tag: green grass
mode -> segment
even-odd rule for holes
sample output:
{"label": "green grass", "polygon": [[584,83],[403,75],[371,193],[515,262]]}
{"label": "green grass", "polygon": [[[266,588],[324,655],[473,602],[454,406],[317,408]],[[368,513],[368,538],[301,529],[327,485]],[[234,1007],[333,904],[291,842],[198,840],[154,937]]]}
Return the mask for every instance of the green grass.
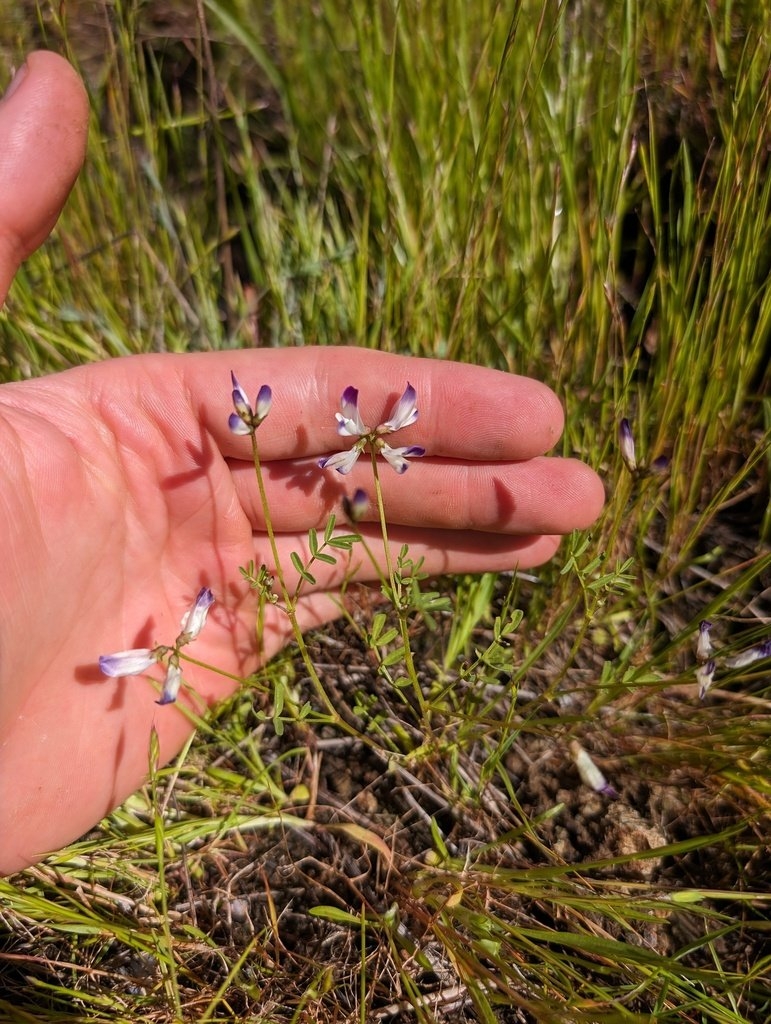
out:
{"label": "green grass", "polygon": [[[769,909],[771,702],[767,661],[732,670],[725,659],[769,636],[770,303],[768,131],[771,102],[767,3],[420,3],[207,2],[164,34],[165,4],[115,0],[89,24],[87,6],[39,16],[20,0],[0,29],[0,55],[15,61],[33,38],[68,52],[88,77],[94,107],[88,166],[51,241],[22,270],[0,319],[0,376],[11,380],[136,351],[343,343],[481,363],[542,377],[561,394],[568,419],[561,452],[586,458],[607,480],[608,508],[594,531],[567,539],[555,563],[530,576],[424,581],[407,617],[416,673],[405,688],[399,615],[381,621],[367,607],[307,643],[311,661],[342,720],[332,727],[300,660],[283,654],[200,728],[192,746],[82,842],[0,885],[0,1019],[12,1021],[396,1021],[765,1022],[771,1012]],[[696,697],[694,643],[700,619],[714,619],[720,653],[716,683],[703,702]],[[628,473],[617,447],[617,422],[631,420],[642,466],[667,455],[667,473]],[[570,742],[581,743],[620,795],[610,802],[580,781]]]}

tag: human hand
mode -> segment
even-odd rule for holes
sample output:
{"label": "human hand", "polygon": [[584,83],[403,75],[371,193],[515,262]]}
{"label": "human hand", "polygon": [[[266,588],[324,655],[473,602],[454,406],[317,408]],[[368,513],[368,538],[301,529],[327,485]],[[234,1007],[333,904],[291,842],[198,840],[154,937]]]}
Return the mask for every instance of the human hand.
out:
{"label": "human hand", "polygon": [[[420,443],[428,453],[400,477],[384,466],[381,477],[393,548],[407,544],[429,573],[528,568],[552,557],[562,533],[591,524],[603,504],[602,484],[589,468],[573,460],[542,457],[558,439],[563,424],[560,403],[548,388],[533,380],[475,367],[338,347],[129,357],[0,387],[0,872],[12,871],[77,837],[138,787],[147,773],[149,732],[156,727],[163,762],[180,750],[192,727],[178,706],[157,707],[157,688],[143,678],[105,679],[97,668],[98,654],[173,641],[182,615],[202,584],[211,587],[218,599],[195,646],[195,658],[244,678],[288,640],[290,630],[284,613],[270,608],[259,650],[255,640],[255,601],[237,567],[271,561],[248,439],[229,432],[231,369],[251,396],[266,382],[273,390],[273,408],[257,433],[279,554],[291,587],[295,581],[288,554],[306,549],[308,527],[324,525],[345,494],[370,481],[366,459],[347,477],[317,468],[318,457],[342,447],[333,420],[344,387],[359,386],[364,419],[377,423],[409,381],[417,390],[420,419],[398,435],[398,444]],[[0,168],[0,281],[10,281],[16,265],[44,237],[67,193],[60,176],[44,177],[51,201],[34,206],[8,203],[9,189],[21,187],[8,160]],[[345,575],[371,581],[377,573],[354,548],[353,561],[319,568],[317,586],[306,590],[297,610],[303,629],[338,616],[335,595]],[[237,686],[231,678],[185,665],[185,680],[207,704],[223,698]],[[358,525],[376,551],[379,532],[375,521]],[[0,107],[0,141],[8,129],[9,103]],[[69,134],[71,167],[77,167],[75,135]],[[15,98],[35,80],[35,61]]]}

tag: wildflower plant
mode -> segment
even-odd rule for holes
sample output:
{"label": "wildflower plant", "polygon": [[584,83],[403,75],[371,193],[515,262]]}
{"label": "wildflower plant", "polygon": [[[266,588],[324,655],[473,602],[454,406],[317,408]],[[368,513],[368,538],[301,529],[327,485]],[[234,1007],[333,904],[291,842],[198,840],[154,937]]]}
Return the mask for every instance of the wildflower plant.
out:
{"label": "wildflower plant", "polygon": [[[295,639],[315,690],[326,710],[330,720],[340,724],[341,719],[325,690],[308,652],[297,615],[297,604],[304,584],[315,585],[316,579],[311,570],[315,562],[333,565],[338,560],[332,551],[350,551],[357,535],[335,533],[335,516],[330,516],[320,542],[317,530],[313,528],[308,533],[309,557],[305,560],[296,552],[292,552],[290,558],[297,575],[297,585],[292,591],[288,586],[280,557],[265,486],[257,436],[257,431],[269,414],[273,403],[273,394],[269,385],[264,384],[260,387],[253,407],[235,374],[231,371],[233,413],[229,416],[228,427],[237,436],[250,436],[254,467],[274,569],[264,564],[257,567],[253,563],[240,569],[241,573],[260,598],[257,628],[258,637],[262,631],[265,603],[272,605],[287,614]],[[274,588],[277,584],[279,593]]]}
{"label": "wildflower plant", "polygon": [[[296,551],[289,555],[298,581],[293,589],[288,586],[281,563],[266,493],[256,432],[271,410],[273,396],[269,385],[260,386],[254,406],[235,375],[231,374],[233,411],[229,418],[229,428],[234,434],[251,438],[254,466],[274,568],[251,564],[241,569],[242,574],[261,597],[260,619],[266,602],[288,614],[299,650],[314,686],[331,718],[337,723],[341,721],[318,676],[308,653],[296,613],[297,603],[304,585],[316,585],[314,563],[335,565],[338,552],[350,552],[354,543],[360,543],[381,577],[385,596],[391,600],[400,619],[401,642],[396,650],[382,653],[390,666],[398,659],[404,663],[419,706],[425,708],[409,644],[407,615],[420,597],[420,566],[409,559],[407,548],[402,549],[395,563],[391,555],[377,458],[381,455],[399,476],[407,471],[410,459],[423,456],[426,450],[420,445],[391,446],[385,437],[415,423],[419,416],[416,390],[409,382],[384,421],[373,428],[366,425],[359,411],[359,390],[353,386],[346,387],[341,396],[340,409],[335,414],[339,435],[356,439],[350,448],[326,456],[318,460],[319,469],[333,469],[347,477],[364,451],[370,452],[374,486],[374,504],[377,510],[384,548],[386,575],[381,574],[378,562],[360,532],[342,534],[336,531],[336,517],[331,514],[323,532],[311,527],[308,533],[308,555],[304,558]],[[350,523],[356,524],[365,517],[370,506],[370,496],[358,486],[351,495],[343,498],[343,512]],[[374,643],[372,649],[384,646]]]}
{"label": "wildflower plant", "polygon": [[[409,641],[407,615],[419,597],[420,566],[409,559],[406,546],[401,549],[395,566],[391,555],[384,503],[379,472],[378,456],[382,456],[393,470],[402,476],[409,467],[409,458],[425,456],[425,448],[419,445],[393,446],[386,442],[385,437],[415,423],[419,416],[416,390],[408,381],[404,391],[393,406],[386,420],[372,429],[364,423],[359,410],[359,390],[353,386],[346,387],[341,396],[340,410],[334,414],[340,436],[357,438],[351,447],[324,457],[318,463],[321,469],[333,469],[342,475],[349,474],[362,454],[369,450],[375,494],[375,501],[384,548],[384,555],[388,578],[383,587],[385,596],[391,601],[399,619],[400,647],[388,655],[381,665],[385,670],[387,661],[403,660],[418,705],[424,717],[427,710],[416,671]],[[356,523],[365,514],[369,498],[360,487],[344,505],[347,516]],[[384,645],[374,634],[370,638],[370,646],[374,649]]]}
{"label": "wildflower plant", "polygon": [[158,704],[163,705],[175,702],[183,678],[179,662],[181,649],[197,639],[206,622],[209,610],[215,599],[211,590],[204,585],[199,591],[193,603],[181,620],[179,633],[173,645],[169,646],[160,645],[153,648],[142,648],[123,651],[99,657],[99,668],[105,676],[116,678],[145,674],[154,664],[166,664],[166,675]]}
{"label": "wildflower plant", "polygon": [[412,445],[394,448],[384,441],[384,436],[416,423],[418,415],[416,390],[408,383],[403,394],[393,407],[388,418],[372,430],[363,423],[358,407],[358,389],[352,386],[346,388],[341,397],[341,411],[334,414],[338,424],[338,432],[341,436],[359,438],[350,449],[322,458],[319,462],[320,468],[332,468],[344,475],[349,473],[364,450],[369,448],[374,458],[378,454],[382,455],[393,469],[400,475],[407,471],[409,457],[422,457],[426,453],[423,447]]}

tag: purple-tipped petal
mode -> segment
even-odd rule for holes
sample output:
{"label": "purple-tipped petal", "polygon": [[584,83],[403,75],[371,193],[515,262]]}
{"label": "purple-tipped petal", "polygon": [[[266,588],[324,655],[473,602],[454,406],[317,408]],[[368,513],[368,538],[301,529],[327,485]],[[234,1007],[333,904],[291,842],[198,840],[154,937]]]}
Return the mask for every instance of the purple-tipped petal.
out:
{"label": "purple-tipped petal", "polygon": [[247,396],[244,390],[238,381],[234,373],[231,370],[232,392],[232,399],[234,408],[239,416],[243,418],[249,418],[252,414],[252,410]]}
{"label": "purple-tipped petal", "polygon": [[249,435],[252,431],[248,424],[236,413],[231,413],[228,420],[228,425],[231,432],[237,435]]}
{"label": "purple-tipped petal", "polygon": [[380,453],[397,473],[402,474],[408,469],[408,459],[412,457],[420,457],[425,455],[425,448],[415,445],[396,448],[383,444],[380,448]]}
{"label": "purple-tipped petal", "polygon": [[341,436],[361,436],[368,433],[369,429],[362,421],[358,408],[358,389],[350,385],[344,391],[341,397],[341,412],[334,414],[338,424],[337,430]]}
{"label": "purple-tipped petal", "polygon": [[713,648],[709,634],[713,624],[707,620],[702,620],[699,625],[699,632],[696,645],[696,657],[701,662],[707,662],[710,658]]}
{"label": "purple-tipped petal", "polygon": [[272,404],[272,389],[266,384],[260,388],[257,396],[256,403],[255,414],[256,420],[260,423],[266,418],[270,411]]}
{"label": "purple-tipped petal", "polygon": [[147,649],[133,649],[99,657],[99,666],[102,673],[107,676],[117,678],[142,674],[155,664],[157,660],[153,650]]}
{"label": "purple-tipped petal", "polygon": [[343,506],[346,516],[353,522],[358,522],[363,518],[367,511],[369,504],[369,498],[365,490],[358,487],[350,498],[346,494],[343,498]]}
{"label": "purple-tipped petal", "polygon": [[418,411],[416,403],[416,390],[408,383],[403,394],[393,407],[387,420],[378,427],[378,433],[394,432],[414,423],[418,417]]}
{"label": "purple-tipped petal", "polygon": [[703,699],[709,689],[712,685],[716,668],[716,664],[714,660],[710,660],[696,668],[696,678],[699,685],[698,695],[700,700]]}
{"label": "purple-tipped petal", "polygon": [[155,702],[160,705],[164,705],[175,702],[182,680],[182,672],[178,665],[171,663],[168,667],[160,698]]}
{"label": "purple-tipped petal", "polygon": [[613,799],[617,798],[618,794],[588,753],[577,741],[573,740],[569,745],[569,749],[578,770],[582,782],[596,792]]}
{"label": "purple-tipped petal", "polygon": [[742,668],[755,662],[755,661],[771,657],[771,640],[768,640],[758,645],[752,647],[727,660],[726,664],[731,668]]}
{"label": "purple-tipped petal", "polygon": [[355,446],[347,451],[335,453],[333,455],[320,459],[318,463],[319,467],[323,469],[327,468],[336,470],[343,475],[350,473],[359,457],[360,453],[360,449]]}
{"label": "purple-tipped petal", "polygon": [[628,419],[622,419],[619,424],[619,441],[621,454],[624,461],[630,471],[634,472],[637,468],[637,464],[634,437]]}
{"label": "purple-tipped petal", "polygon": [[181,623],[181,636],[185,637],[184,643],[191,642],[197,638],[205,624],[208,612],[215,599],[211,590],[207,587],[202,587],[193,604],[183,617]]}

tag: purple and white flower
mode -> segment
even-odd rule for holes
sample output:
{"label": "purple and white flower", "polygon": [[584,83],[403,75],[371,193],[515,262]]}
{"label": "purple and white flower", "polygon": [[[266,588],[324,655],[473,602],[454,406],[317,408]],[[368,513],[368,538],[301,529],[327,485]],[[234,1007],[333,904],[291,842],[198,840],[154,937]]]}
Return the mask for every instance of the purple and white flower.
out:
{"label": "purple and white flower", "polygon": [[771,657],[771,639],[767,640],[744,651],[726,660],[726,663],[729,668],[740,668],[745,667],[759,660]]}
{"label": "purple and white flower", "polygon": [[712,628],[712,623],[707,620],[702,620],[699,625],[699,632],[696,645],[696,657],[699,662],[704,663],[709,661],[713,650],[713,646],[709,635]]}
{"label": "purple and white flower", "polygon": [[155,650],[142,648],[123,651],[108,655],[99,656],[99,666],[102,673],[107,676],[117,678],[125,676],[142,674],[158,661]]}
{"label": "purple and white flower", "polygon": [[716,663],[712,658],[705,663],[696,667],[696,680],[698,684],[698,696],[701,701],[704,697],[713,684],[716,667]]}
{"label": "purple and white flower", "polygon": [[350,521],[355,523],[360,521],[366,513],[369,505],[369,498],[366,491],[357,487],[350,499],[346,494],[343,498],[343,508],[346,515]]}
{"label": "purple and white flower", "polygon": [[424,447],[413,445],[393,448],[383,440],[383,436],[397,431],[414,423],[418,417],[416,390],[408,382],[404,393],[394,405],[387,419],[372,430],[362,420],[358,407],[359,390],[349,385],[341,395],[341,410],[334,415],[338,423],[337,431],[342,436],[359,438],[350,449],[335,453],[319,460],[319,467],[334,469],[344,475],[350,473],[362,452],[369,446],[384,457],[395,471],[400,474],[408,470],[408,458],[424,456]]}
{"label": "purple and white flower", "polygon": [[416,401],[416,390],[408,383],[404,393],[391,410],[390,417],[377,429],[382,432],[393,432],[413,424],[418,419],[418,411]]}
{"label": "purple and white flower", "polygon": [[628,469],[634,473],[638,467],[636,455],[634,436],[628,419],[624,418],[619,422],[619,444],[622,457]]}
{"label": "purple and white flower", "polygon": [[212,591],[207,587],[203,587],[199,592],[192,606],[183,616],[180,626],[181,631],[177,641],[177,647],[196,640],[206,622],[209,609],[215,600]]}
{"label": "purple and white flower", "polygon": [[152,649],[144,648],[130,650],[99,656],[99,667],[103,674],[116,678],[143,674],[154,665],[160,663],[166,663],[166,676],[158,703],[162,705],[175,702],[182,680],[182,672],[179,666],[179,652],[181,648],[197,639],[206,622],[209,610],[215,599],[209,587],[203,587],[199,591],[192,605],[182,617],[180,631],[173,647],[159,646]]}
{"label": "purple and white flower", "polygon": [[235,412],[229,415],[228,426],[232,433],[239,435],[253,434],[270,412],[272,402],[272,395],[271,388],[266,384],[261,387],[257,396],[254,409],[253,409],[245,392],[232,371],[231,370],[232,392],[232,399]]}
{"label": "purple and white flower", "polygon": [[335,417],[338,422],[338,434],[345,436],[359,436],[369,433],[369,428],[362,422],[358,407],[358,391],[355,387],[349,386],[344,391],[341,397],[341,412],[335,413]]}
{"label": "purple and white flower", "polygon": [[611,799],[616,799],[618,794],[614,787],[609,783],[605,776],[588,753],[575,739],[569,742],[569,749],[572,756],[582,782],[595,791]]}
{"label": "purple and white flower", "polygon": [[160,705],[164,705],[175,702],[177,697],[182,680],[182,673],[178,663],[170,662],[168,666],[166,676],[160,696],[156,703]]}

